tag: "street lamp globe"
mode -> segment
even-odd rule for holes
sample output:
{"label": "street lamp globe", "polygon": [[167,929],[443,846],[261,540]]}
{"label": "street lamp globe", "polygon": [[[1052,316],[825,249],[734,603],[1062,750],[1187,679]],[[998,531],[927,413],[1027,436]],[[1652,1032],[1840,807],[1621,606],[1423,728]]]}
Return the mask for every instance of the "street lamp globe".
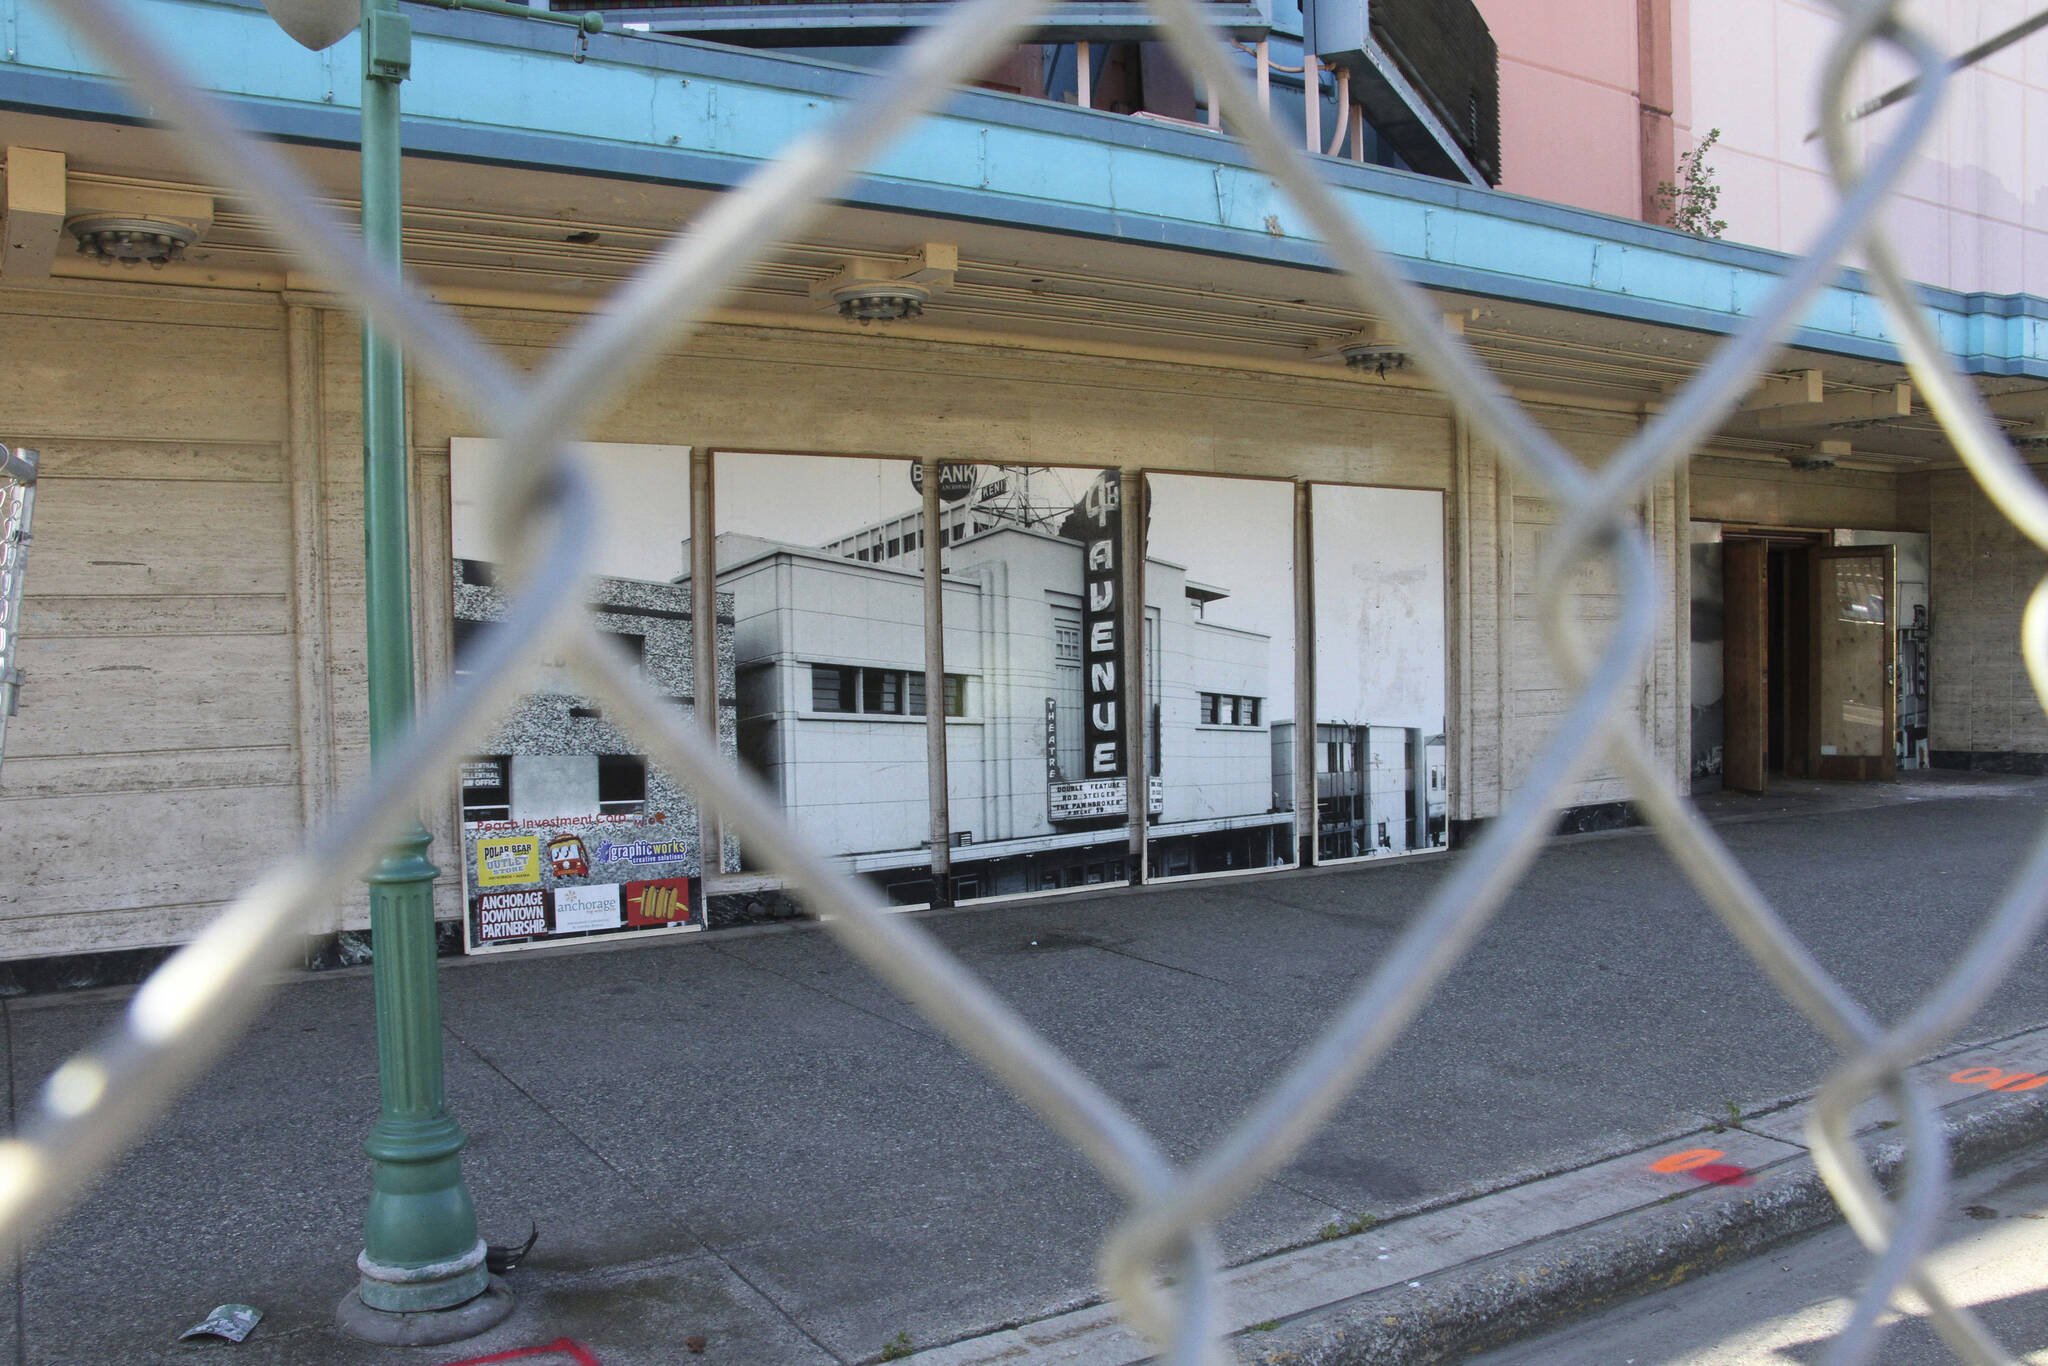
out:
{"label": "street lamp globe", "polygon": [[359,0],[264,0],[265,8],[273,19],[295,41],[312,50],[323,50],[355,30],[361,19]]}

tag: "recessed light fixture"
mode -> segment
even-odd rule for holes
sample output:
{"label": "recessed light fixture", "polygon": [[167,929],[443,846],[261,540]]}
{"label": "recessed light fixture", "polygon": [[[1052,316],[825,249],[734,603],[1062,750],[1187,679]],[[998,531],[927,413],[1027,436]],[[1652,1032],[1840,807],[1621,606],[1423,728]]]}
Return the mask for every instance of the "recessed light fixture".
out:
{"label": "recessed light fixture", "polygon": [[1836,467],[1837,461],[1852,454],[1852,444],[1844,440],[1829,439],[1818,442],[1811,450],[1786,452],[1785,457],[1792,469],[1808,472],[1828,470]]}
{"label": "recessed light fixture", "polygon": [[922,284],[900,279],[878,281],[862,281],[843,285],[833,290],[830,297],[842,317],[865,326],[875,322],[891,322],[920,317],[932,292]]}
{"label": "recessed light fixture", "polygon": [[76,238],[80,254],[107,264],[118,263],[130,267],[146,263],[158,268],[181,257],[187,247],[198,240],[198,232],[188,224],[166,219],[114,214],[97,214],[71,219],[65,227]]}
{"label": "recessed light fixture", "polygon": [[1345,345],[1338,350],[1348,368],[1356,370],[1371,371],[1383,378],[1389,370],[1403,368],[1407,362],[1407,354],[1396,345],[1380,342],[1371,342]]}
{"label": "recessed light fixture", "polygon": [[866,326],[877,322],[891,323],[920,317],[931,300],[953,284],[958,264],[958,251],[952,244],[925,243],[908,262],[857,257],[847,259],[834,274],[811,285],[808,292],[814,307],[836,311],[842,318]]}

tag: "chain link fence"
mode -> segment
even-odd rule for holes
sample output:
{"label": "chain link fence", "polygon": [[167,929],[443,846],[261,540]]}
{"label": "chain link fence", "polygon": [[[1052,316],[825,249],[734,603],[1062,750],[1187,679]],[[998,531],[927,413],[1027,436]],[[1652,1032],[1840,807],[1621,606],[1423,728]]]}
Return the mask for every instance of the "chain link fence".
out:
{"label": "chain link fence", "polygon": [[[1147,0],[1185,72],[1214,90],[1225,121],[1313,224],[1352,304],[1387,322],[1475,431],[1540,486],[1561,512],[1538,569],[1550,650],[1577,690],[1575,702],[1499,815],[1442,879],[1398,942],[1321,1034],[1206,1154],[1179,1164],[1071,1059],[1055,1050],[928,935],[791,833],[765,794],[720,758],[712,739],[643,687],[628,657],[586,619],[579,585],[598,527],[591,482],[570,451],[578,432],[782,242],[791,240],[899,135],[1034,28],[1048,0],[965,0],[900,50],[895,66],[683,230],[535,375],[516,374],[458,321],[369,257],[276,149],[247,134],[158,48],[120,0],[52,0],[132,86],[136,101],[179,131],[194,165],[256,206],[277,236],[474,413],[497,416],[503,458],[490,520],[515,597],[506,619],[476,642],[461,677],[367,786],[299,855],[278,865],[140,987],[119,1026],[59,1069],[0,1152],[0,1236],[31,1242],[253,1018],[316,910],[340,898],[519,692],[532,660],[561,655],[607,714],[798,892],[846,946],[1060,1132],[1123,1194],[1129,1208],[1100,1249],[1100,1276],[1131,1322],[1176,1366],[1225,1361],[1214,1222],[1290,1159],[1406,1026],[1535,858],[1571,785],[1605,754],[1627,781],[1638,809],[1762,973],[1839,1047],[1843,1059],[1820,1091],[1810,1140],[1821,1171],[1875,1261],[1869,1281],[1827,1360],[1839,1366],[1869,1358],[1878,1317],[1898,1288],[1913,1288],[1953,1353],[1970,1364],[2010,1359],[1969,1312],[1949,1301],[1921,1267],[1948,1177],[1932,1099],[1905,1075],[1991,994],[2048,911],[2048,834],[2038,841],[1962,956],[1904,1021],[1886,1030],[1817,965],[1702,819],[1628,715],[1627,695],[1654,642],[1661,570],[1635,511],[1646,488],[1678,470],[1739,402],[1847,251],[1860,246],[1918,389],[1989,497],[2037,544],[2048,549],[2048,499],[1942,348],[1899,269],[1878,212],[1931,128],[1949,69],[1944,53],[1906,23],[1895,0],[1831,0],[1842,19],[1817,91],[1839,207],[1742,329],[1597,469],[1585,469],[1523,411],[1321,183],[1314,162],[1266,117],[1227,40],[1209,29],[1199,0]],[[1920,75],[1898,128],[1867,163],[1857,163],[1846,134],[1847,88],[1857,61],[1878,46],[1902,56]],[[1887,1199],[1852,1139],[1851,1110],[1880,1093],[1895,1107],[1908,1154],[1900,1196]],[[1568,611],[1567,580],[1591,560],[1609,566],[1623,604],[1605,639],[1587,639]],[[2021,621],[2022,648],[2037,692],[2048,706],[2048,580]]]}

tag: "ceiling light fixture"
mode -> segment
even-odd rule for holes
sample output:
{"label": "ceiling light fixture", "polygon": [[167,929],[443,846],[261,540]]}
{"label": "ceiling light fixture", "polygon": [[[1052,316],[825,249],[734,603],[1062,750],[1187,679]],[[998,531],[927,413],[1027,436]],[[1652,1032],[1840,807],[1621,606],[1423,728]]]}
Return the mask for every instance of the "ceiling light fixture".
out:
{"label": "ceiling light fixture", "polygon": [[1409,356],[1394,343],[1374,342],[1348,344],[1339,348],[1339,354],[1348,368],[1361,371],[1372,371],[1383,379],[1389,370],[1404,368]]}
{"label": "ceiling light fixture", "polygon": [[866,326],[877,322],[890,323],[919,318],[934,296],[952,285],[958,262],[957,249],[949,244],[927,243],[916,254],[908,265],[865,258],[850,258],[835,275],[811,286],[811,297],[817,306],[837,311],[842,318]]}
{"label": "ceiling light fixture", "polygon": [[118,263],[130,267],[145,263],[158,268],[181,257],[187,247],[198,240],[198,231],[188,224],[166,219],[114,214],[96,214],[73,218],[65,226],[78,242],[78,253],[106,264]]}
{"label": "ceiling light fixture", "polygon": [[930,289],[908,281],[893,280],[884,282],[869,282],[844,285],[832,291],[831,298],[842,317],[865,326],[875,322],[893,322],[920,317],[931,296]]}
{"label": "ceiling light fixture", "polygon": [[1785,453],[1785,458],[1793,470],[1812,472],[1834,469],[1838,460],[1849,456],[1852,452],[1851,442],[1842,440],[1823,440],[1810,450]]}

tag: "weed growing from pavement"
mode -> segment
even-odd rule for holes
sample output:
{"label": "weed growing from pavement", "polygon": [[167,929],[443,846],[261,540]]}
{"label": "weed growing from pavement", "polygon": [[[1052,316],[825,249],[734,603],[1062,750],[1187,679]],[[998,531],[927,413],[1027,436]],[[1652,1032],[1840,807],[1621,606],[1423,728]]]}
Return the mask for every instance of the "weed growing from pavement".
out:
{"label": "weed growing from pavement", "polygon": [[1326,1223],[1319,1232],[1318,1241],[1327,1241],[1363,1233],[1377,1226],[1379,1220],[1377,1216],[1368,1213],[1359,1215],[1343,1225],[1336,1222]]}
{"label": "weed growing from pavement", "polygon": [[1278,1328],[1280,1321],[1276,1319],[1272,1319],[1249,1325],[1245,1331],[1250,1332],[1271,1332]]}
{"label": "weed growing from pavement", "polygon": [[907,1331],[899,1331],[886,1341],[880,1353],[879,1360],[890,1361],[909,1357],[915,1350],[913,1341]]}

